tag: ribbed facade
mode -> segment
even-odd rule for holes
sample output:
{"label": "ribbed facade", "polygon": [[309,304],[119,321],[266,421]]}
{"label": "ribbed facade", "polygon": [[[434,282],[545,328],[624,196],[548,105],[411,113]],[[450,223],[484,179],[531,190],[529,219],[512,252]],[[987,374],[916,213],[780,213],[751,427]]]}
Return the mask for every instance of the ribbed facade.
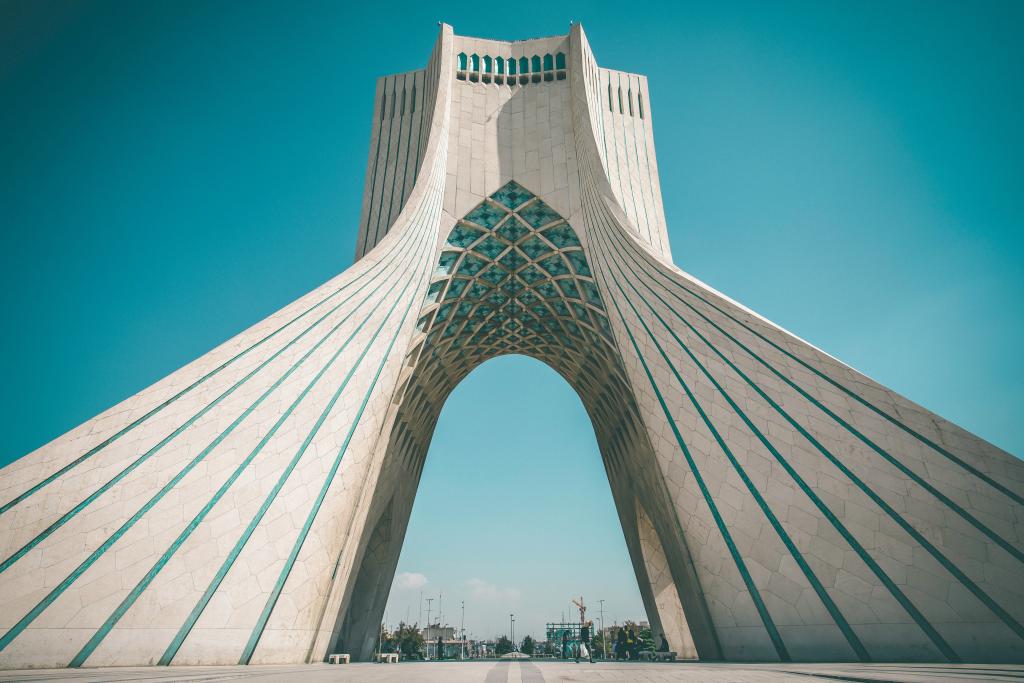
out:
{"label": "ribbed facade", "polygon": [[444,25],[425,69],[378,80],[355,264],[327,283],[180,370],[0,471],[0,667],[309,662],[339,651],[364,659],[372,651],[434,426],[449,392],[476,366],[495,355],[523,353],[545,361],[575,388],[590,415],[652,628],[684,656],[728,660],[1021,661],[1024,656],[1024,468],[1019,460],[887,389],[682,272],[671,262],[653,139],[653,120],[646,77],[599,67],[578,24],[565,36],[508,42],[459,37]]}

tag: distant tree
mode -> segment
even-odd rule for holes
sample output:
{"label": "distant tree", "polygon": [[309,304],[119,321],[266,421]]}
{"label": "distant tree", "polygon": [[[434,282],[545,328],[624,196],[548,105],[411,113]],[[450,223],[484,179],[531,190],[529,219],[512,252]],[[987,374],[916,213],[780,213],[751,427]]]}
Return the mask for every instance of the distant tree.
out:
{"label": "distant tree", "polygon": [[654,651],[656,647],[650,628],[645,628],[637,630],[637,635],[639,642],[639,650],[644,651]]}
{"label": "distant tree", "polygon": [[423,635],[417,625],[411,625],[401,622],[397,630],[390,635],[389,642],[390,650],[385,651],[398,651],[406,657],[411,657],[422,652],[425,643]]}
{"label": "distant tree", "polygon": [[498,656],[506,654],[513,651],[514,646],[511,640],[507,636],[503,635],[496,641],[496,652]]}
{"label": "distant tree", "polygon": [[552,657],[555,653],[555,648],[554,644],[550,641],[545,641],[544,648],[544,654]]}
{"label": "distant tree", "polygon": [[396,642],[394,639],[394,635],[388,631],[383,623],[379,627],[379,637],[378,642],[375,646],[375,651],[379,646],[379,651],[385,653],[390,653],[395,651]]}
{"label": "distant tree", "polygon": [[599,631],[592,636],[591,642],[594,655],[602,657],[604,656],[604,635]]}
{"label": "distant tree", "polygon": [[533,655],[535,650],[535,642],[531,635],[526,635],[523,639],[520,647],[520,651],[524,654],[529,655]]}

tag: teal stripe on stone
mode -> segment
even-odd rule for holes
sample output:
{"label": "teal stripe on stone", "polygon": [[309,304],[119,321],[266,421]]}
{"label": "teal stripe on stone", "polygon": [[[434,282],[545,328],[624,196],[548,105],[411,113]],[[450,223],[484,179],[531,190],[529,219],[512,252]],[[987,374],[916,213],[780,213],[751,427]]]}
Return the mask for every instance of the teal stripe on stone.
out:
{"label": "teal stripe on stone", "polygon": [[[274,587],[254,628],[239,660],[239,664],[248,664],[263,633],[270,616],[282,591],[293,566],[324,500],[350,442],[353,436],[378,380],[390,356],[391,351],[399,335],[413,303],[417,297],[410,297],[401,321],[384,354],[380,364],[353,420],[350,428],[308,516],[276,582]],[[383,323],[360,357],[360,362],[370,348],[383,327]]]}
{"label": "teal stripe on stone", "polygon": [[870,661],[870,656],[858,637],[784,528],[736,458],[682,377],[657,339],[621,288],[617,285],[623,297],[646,332],[681,387],[753,498],[803,573],[805,577],[846,639],[851,648],[861,661]]}
{"label": "teal stripe on stone", "polygon": [[[614,305],[636,355],[641,364],[683,455],[710,511],[720,534],[746,587],[767,634],[780,660],[788,662],[791,658],[772,618],[735,543],[687,446],[656,382],[616,301],[612,299]],[[602,280],[606,281],[602,273]]]}
{"label": "teal stripe on stone", "polygon": [[173,478],[150,500],[115,532],[69,575],[52,590],[9,630],[0,637],[0,651],[4,650],[31,623],[111,547],[169,491],[197,465],[252,412],[309,357],[349,318],[372,296],[368,295],[361,303],[348,314],[279,378],[250,406],[238,417],[212,442]]}
{"label": "teal stripe on stone", "polygon": [[296,322],[379,267],[383,267],[386,260],[389,264],[392,257],[400,253],[397,244],[392,246],[384,258],[370,268],[360,273],[349,282],[329,294],[277,329],[229,359],[174,395],[152,409],[71,462],[56,471],[0,507],[0,516],[75,467],[87,460],[137,427],[236,361],[282,332]]}
{"label": "teal stripe on stone", "polygon": [[[69,667],[76,668],[82,665],[156,577],[166,564],[252,462],[302,401],[330,368],[336,360],[375,313],[372,309],[289,406],[251,452],[239,465],[151,568],[129,593],[84,646],[69,663]],[[358,361],[350,370],[341,386],[336,392],[306,438],[299,451],[286,469],[284,480],[294,467],[323,422],[357,367]],[[385,301],[399,280],[396,281],[380,300]],[[283,479],[272,493],[274,497],[283,483]],[[405,295],[409,282],[399,296]],[[268,508],[271,498],[264,502]],[[395,307],[393,303],[388,315]]]}
{"label": "teal stripe on stone", "polygon": [[[666,289],[680,289],[722,314],[803,367],[906,433],[912,436],[949,460],[1019,504],[1024,506],[1024,497],[1000,483],[935,442],[887,413],[863,397],[795,355],[709,300],[682,284],[667,279]],[[857,433],[858,438],[866,438]],[[1010,552],[1022,560],[1018,554]]]}
{"label": "teal stripe on stone", "polygon": [[[645,284],[649,291],[681,320],[725,362],[732,368],[803,436],[875,503],[959,582],[1013,631],[1019,637],[1024,639],[1024,627],[950,560],[944,554],[879,495],[820,443],[738,368],[649,286]],[[746,346],[685,301],[680,301],[768,369],[782,381],[799,393],[809,402],[826,412],[830,411]]]}
{"label": "teal stripe on stone", "polygon": [[[399,148],[396,152],[396,166],[393,174],[391,191],[389,197],[389,204],[386,222],[386,226],[390,226],[391,222],[392,212],[394,208],[394,196],[398,178],[398,154],[400,154],[402,148],[401,141],[401,129],[406,119],[406,106],[409,98],[407,88],[407,74],[403,74],[402,79],[403,83],[402,87],[403,95],[401,100],[403,106],[399,114],[398,124],[399,128],[398,133],[398,142]],[[405,173],[407,172],[409,151],[409,140],[411,140],[412,126],[412,117],[408,117],[409,127],[405,149],[406,154],[405,169],[402,176],[403,192],[404,194]],[[400,203],[402,198],[400,195]]]}
{"label": "teal stripe on stone", "polygon": [[72,508],[10,556],[0,563],[0,572],[5,571],[43,541],[62,527],[102,495],[151,458],[165,446],[220,403],[261,370],[301,339],[321,322],[371,284],[385,272],[381,268],[373,277],[351,293],[347,298],[336,305],[286,345],[274,353],[253,370],[161,440],[91,494]]}
{"label": "teal stripe on stone", "polygon": [[[314,427],[282,474],[279,479],[226,558],[195,606],[166,649],[158,663],[160,665],[169,665],[189,634],[250,538],[304,453],[316,433],[351,379],[359,363],[353,366],[321,415]],[[388,318],[397,303],[397,298],[388,313]]]}
{"label": "teal stripe on stone", "polygon": [[[634,154],[638,169],[637,179],[641,187],[641,197],[645,221],[648,237],[648,241],[653,247],[654,241],[647,210],[647,205],[646,196],[644,193],[644,186],[640,172],[640,162],[637,141],[637,122],[638,118],[633,118],[631,124],[634,149]],[[629,89],[631,93],[632,90],[632,77],[628,77]],[[639,78],[637,84],[637,92],[639,98]],[[653,192],[652,194],[652,207],[653,205]],[[659,239],[659,248],[661,248]]]}
{"label": "teal stripe on stone", "polygon": [[[390,117],[387,117],[388,127],[388,144],[385,157],[384,166],[384,176],[382,179],[381,190],[378,204],[377,217],[375,222],[374,243],[375,246],[381,240],[381,217],[383,206],[384,189],[386,184],[386,179],[392,146],[392,135],[395,125],[395,120],[397,104],[397,76],[392,80],[392,113]],[[401,118],[398,118],[399,126],[401,125]],[[385,224],[385,231],[387,227]]]}
{"label": "teal stripe on stone", "polygon": [[[853,535],[755,425],[715,378],[697,358],[633,284],[633,279],[638,278],[639,274],[631,270],[632,279],[622,272],[621,266],[615,264],[621,276],[683,350],[726,400],[730,406],[788,474],[887,589],[894,598],[928,637],[947,660],[959,663],[960,658],[951,647]],[[714,348],[699,332],[680,317],[680,319],[763,397],[800,431],[808,436],[777,404],[769,398],[743,373]],[[829,452],[825,454],[832,462],[836,461]],[[826,451],[814,440],[820,451]],[[615,247],[616,253],[622,256],[621,252]],[[603,237],[608,240],[607,232]]]}
{"label": "teal stripe on stone", "polygon": [[[1024,553],[978,519],[895,457],[819,401],[811,398],[809,394],[787,379],[786,383],[798,391],[833,420],[857,438],[910,479],[920,486],[1018,561],[1024,563]],[[702,297],[692,293],[689,289],[669,280],[671,284],[695,296],[717,310],[721,310]],[[776,374],[783,377],[766,362],[757,358]],[[820,376],[826,378],[821,373],[814,371]],[[678,300],[683,301],[680,297],[674,295]],[[1009,495],[1013,496],[1012,492],[1006,491]],[[737,320],[726,314],[730,319]],[[665,287],[672,293],[671,288]]]}

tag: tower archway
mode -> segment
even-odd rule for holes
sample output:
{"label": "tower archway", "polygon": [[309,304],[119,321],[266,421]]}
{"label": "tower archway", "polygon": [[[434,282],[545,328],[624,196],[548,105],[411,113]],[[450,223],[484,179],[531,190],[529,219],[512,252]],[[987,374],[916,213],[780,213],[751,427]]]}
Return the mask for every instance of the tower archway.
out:
{"label": "tower archway", "polygon": [[[613,340],[605,306],[580,236],[567,220],[530,190],[513,179],[497,189],[454,224],[445,236],[416,325],[416,334],[406,361],[408,373],[398,393],[398,416],[384,466],[390,481],[378,483],[380,511],[354,583],[347,613],[341,616],[335,649],[352,650],[360,659],[370,656],[401,548],[395,529],[405,529],[413,496],[408,487],[420,477],[434,426],[451,391],[478,366],[496,356],[518,354],[538,359],[563,377],[578,395],[592,421],[602,457],[622,518],[633,520],[638,497],[649,499],[656,495],[654,484],[633,476],[637,463],[654,457]],[[641,592],[651,623],[683,625],[669,631],[680,652],[696,656],[681,602],[660,601],[646,585]],[[646,526],[632,527],[634,566],[647,567],[642,548],[650,542],[650,521],[644,516]],[[706,611],[698,590],[688,594],[698,624],[706,623]],[[404,490],[403,519],[395,519],[394,499],[400,487]],[[712,633],[703,631],[709,654],[716,652]],[[383,546],[389,547],[387,559],[382,556]]]}

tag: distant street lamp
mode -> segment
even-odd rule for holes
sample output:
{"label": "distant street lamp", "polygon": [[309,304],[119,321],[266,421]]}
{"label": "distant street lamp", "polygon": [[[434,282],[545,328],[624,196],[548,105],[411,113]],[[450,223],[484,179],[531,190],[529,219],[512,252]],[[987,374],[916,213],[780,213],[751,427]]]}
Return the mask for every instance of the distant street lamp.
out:
{"label": "distant street lamp", "polygon": [[429,661],[430,645],[430,622],[431,604],[434,598],[427,598],[427,621],[425,633],[424,632],[426,643],[426,657]]}
{"label": "distant street lamp", "polygon": [[514,633],[514,614],[510,613],[510,620],[511,642],[513,647],[513,651],[517,651],[516,643]]}

